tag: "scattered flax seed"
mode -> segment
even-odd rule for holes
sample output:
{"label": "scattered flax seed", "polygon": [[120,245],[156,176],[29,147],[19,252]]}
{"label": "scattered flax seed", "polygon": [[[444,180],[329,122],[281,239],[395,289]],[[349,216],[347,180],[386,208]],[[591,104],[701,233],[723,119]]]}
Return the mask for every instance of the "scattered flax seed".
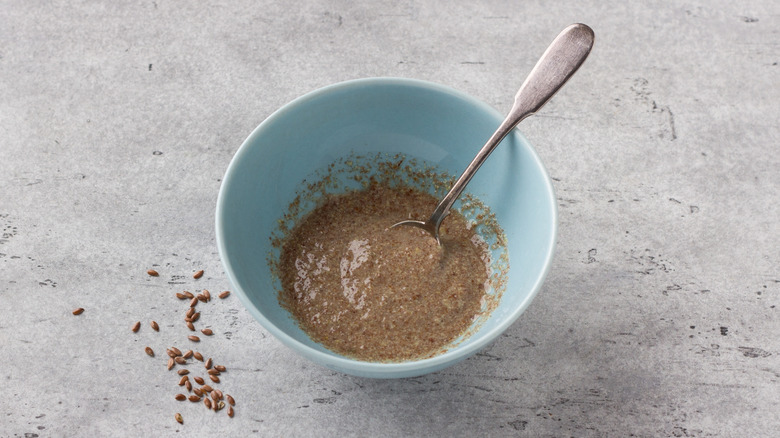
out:
{"label": "scattered flax seed", "polygon": [[183,291],[182,293],[186,298],[190,299],[194,298],[194,296],[191,292],[187,291]]}
{"label": "scattered flax seed", "polygon": [[227,401],[231,406],[235,406],[235,401],[232,396],[228,395],[225,395],[225,398]]}
{"label": "scattered flax seed", "polygon": [[211,329],[207,328],[206,329],[202,329],[201,332],[205,335],[209,336],[213,335],[213,331]]}
{"label": "scattered flax seed", "polygon": [[223,299],[229,296],[230,295],[230,291],[224,291],[217,296],[221,299]]}
{"label": "scattered flax seed", "polygon": [[187,381],[189,380],[187,375],[184,376],[183,375],[178,384],[178,386],[184,386]]}
{"label": "scattered flax seed", "polygon": [[134,332],[138,332],[140,328],[141,323],[138,320],[132,327],[132,331]]}
{"label": "scattered flax seed", "polygon": [[210,410],[212,406],[211,407],[211,402],[209,398],[205,398],[204,401],[205,406]]}
{"label": "scattered flax seed", "polygon": [[183,424],[183,418],[181,414],[180,413],[176,413],[175,416],[176,421],[180,423],[181,424]]}
{"label": "scattered flax seed", "polygon": [[189,391],[187,392],[191,392],[193,388],[191,383],[188,379],[186,382],[185,380],[185,388]]}
{"label": "scattered flax seed", "polygon": [[216,408],[215,411],[218,411],[224,408],[225,406],[225,402],[220,400],[217,406],[217,410]]}
{"label": "scattered flax seed", "polygon": [[193,277],[194,279],[198,279],[202,277],[204,273],[204,271],[202,270],[200,270],[195,273],[194,273]]}
{"label": "scattered flax seed", "polygon": [[170,370],[175,366],[175,362],[173,358],[169,358],[168,362],[167,369]]}
{"label": "scattered flax seed", "polygon": [[151,348],[147,346],[145,349],[146,354],[150,356],[150,357],[154,357],[154,352]]}
{"label": "scattered flax seed", "polygon": [[197,297],[194,297],[190,302],[190,307],[192,308],[196,306],[199,300]]}
{"label": "scattered flax seed", "polygon": [[204,289],[202,294],[203,294],[207,302],[211,300],[211,296],[209,291]]}
{"label": "scattered flax seed", "polygon": [[209,393],[214,389],[209,385],[203,385],[200,389],[205,393]]}
{"label": "scattered flax seed", "polygon": [[200,316],[200,312],[197,312],[193,314],[191,318],[191,322],[194,322],[198,320]]}
{"label": "scattered flax seed", "polygon": [[231,406],[228,408],[227,415],[232,418],[234,415],[234,411],[232,406]]}
{"label": "scattered flax seed", "polygon": [[74,310],[73,310],[72,314],[75,315],[79,315],[83,313],[85,309],[83,308],[78,308]]}
{"label": "scattered flax seed", "polygon": [[194,376],[194,381],[199,384],[202,385],[204,385],[205,382],[203,378],[198,376],[196,376],[195,378]]}
{"label": "scattered flax seed", "polygon": [[175,347],[171,347],[170,350],[175,353],[176,356],[182,356],[182,351]]}
{"label": "scattered flax seed", "polygon": [[179,401],[183,401],[187,398],[186,395],[182,394],[177,394],[175,397],[176,400]]}
{"label": "scattered flax seed", "polygon": [[188,339],[194,342],[199,342],[200,340],[199,336],[191,335],[187,337],[189,338]]}
{"label": "scattered flax seed", "polygon": [[203,294],[199,294],[195,297],[199,300],[205,303],[207,300],[205,295]]}
{"label": "scattered flax seed", "polygon": [[216,391],[218,390],[214,389],[209,394],[209,395],[213,400],[218,401],[219,399],[219,398]]}
{"label": "scattered flax seed", "polygon": [[206,369],[211,369],[213,362],[211,358],[209,358],[205,363],[205,365],[204,365]]}
{"label": "scattered flax seed", "polygon": [[151,321],[150,326],[151,324],[152,329],[156,331],[159,331],[159,327],[156,321]]}
{"label": "scattered flax seed", "polygon": [[187,311],[185,315],[186,315],[186,318],[184,319],[188,319],[192,317],[193,314],[194,316],[195,310],[193,307],[190,307]]}
{"label": "scattered flax seed", "polygon": [[150,276],[156,277],[160,275],[159,274],[156,270],[152,269],[148,269],[150,270],[147,270],[147,274]]}
{"label": "scattered flax seed", "polygon": [[199,397],[196,395],[192,395],[189,397],[189,401],[193,402],[197,402],[201,401],[201,397]]}
{"label": "scattered flax seed", "polygon": [[195,331],[195,328],[192,322],[190,321],[186,321],[186,324],[188,328],[192,331]]}
{"label": "scattered flax seed", "polygon": [[201,353],[200,353],[196,351],[196,352],[193,353],[193,357],[198,360],[201,361],[205,360],[204,359]]}
{"label": "scattered flax seed", "polygon": [[226,371],[226,367],[223,365],[216,365],[214,368],[219,371],[221,372],[225,372]]}
{"label": "scattered flax seed", "polygon": [[177,373],[182,376],[189,374],[189,370],[185,369],[182,369],[177,372]]}
{"label": "scattered flax seed", "polygon": [[176,356],[174,360],[177,364],[186,364],[186,359],[180,356]]}
{"label": "scattered flax seed", "polygon": [[215,388],[214,391],[219,399],[223,399],[224,397],[223,392],[218,389]]}
{"label": "scattered flax seed", "polygon": [[219,371],[216,369],[211,369],[207,371],[208,376],[209,375],[220,375],[220,371]]}
{"label": "scattered flax seed", "polygon": [[209,375],[209,378],[215,383],[219,383],[220,381],[219,377],[218,377],[215,375]]}
{"label": "scattered flax seed", "polygon": [[195,394],[202,397],[203,396],[203,392],[198,388],[194,388],[193,391]]}
{"label": "scattered flax seed", "polygon": [[183,300],[187,298],[183,293],[178,293],[177,291],[176,296],[178,299]]}
{"label": "scattered flax seed", "polygon": [[183,354],[183,358],[186,359],[188,359],[193,356],[193,350],[188,350]]}

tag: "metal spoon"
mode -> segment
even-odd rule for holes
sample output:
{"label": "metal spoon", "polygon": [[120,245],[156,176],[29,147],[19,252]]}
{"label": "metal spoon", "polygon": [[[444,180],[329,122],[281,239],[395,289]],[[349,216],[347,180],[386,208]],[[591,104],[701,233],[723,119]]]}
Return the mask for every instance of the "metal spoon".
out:
{"label": "metal spoon", "polygon": [[429,219],[425,221],[407,220],[396,223],[390,228],[402,225],[408,225],[421,228],[429,232],[439,242],[439,228],[442,221],[449,213],[450,209],[473,176],[497,145],[523,120],[541,109],[580,67],[589,54],[594,42],[594,34],[591,28],[580,23],[568,26],[556,37],[539,60],[516,94],[513,107],[505,119],[461,175],[450,190],[440,202]]}

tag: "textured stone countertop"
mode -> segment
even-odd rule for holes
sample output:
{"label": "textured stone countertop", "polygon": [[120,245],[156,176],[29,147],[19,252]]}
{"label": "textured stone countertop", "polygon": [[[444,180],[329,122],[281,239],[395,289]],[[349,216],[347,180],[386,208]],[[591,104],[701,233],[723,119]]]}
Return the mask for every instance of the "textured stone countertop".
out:
{"label": "textured stone countertop", "polygon": [[[401,436],[682,437],[777,436],[780,427],[780,9],[774,0],[658,2],[591,1],[268,1],[9,1],[0,5],[0,419],[0,436]],[[197,348],[228,368],[219,387],[237,399],[234,418],[176,399],[178,377],[165,370],[165,346],[186,344],[181,304],[172,294],[184,289],[230,290],[217,253],[213,224],[217,192],[231,156],[253,128],[282,104],[321,86],[353,78],[392,76],[429,80],[464,91],[505,112],[523,79],[556,33],[572,22],[589,23],[597,33],[594,52],[572,81],[537,115],[520,125],[550,171],[559,201],[560,227],[553,268],[534,303],[502,337],[477,355],[442,372],[411,379],[384,381],[352,377],[329,371],[292,353],[254,321],[235,296],[205,304],[202,319],[216,331]],[[147,344],[157,351],[154,360],[143,352]],[[129,330],[135,320],[143,323],[137,335]],[[160,271],[156,279],[145,274],[150,267]],[[148,326],[153,319],[160,324],[159,334]],[[173,419],[181,411],[184,425]]]}

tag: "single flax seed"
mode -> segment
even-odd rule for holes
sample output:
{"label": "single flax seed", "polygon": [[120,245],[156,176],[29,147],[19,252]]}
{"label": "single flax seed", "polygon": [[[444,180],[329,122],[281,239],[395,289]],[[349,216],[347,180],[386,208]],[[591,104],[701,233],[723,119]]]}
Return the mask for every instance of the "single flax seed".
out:
{"label": "single flax seed", "polygon": [[204,271],[202,270],[198,270],[200,271],[195,272],[193,276],[194,279],[198,279],[202,277],[204,273]]}
{"label": "single flax seed", "polygon": [[140,321],[139,321],[134,324],[133,325],[131,329],[134,332],[138,332],[140,328],[141,324]]}
{"label": "single flax seed", "polygon": [[75,315],[79,315],[83,313],[85,309],[83,308],[78,308],[74,310],[73,310],[72,314]]}
{"label": "single flax seed", "polygon": [[230,295],[230,291],[224,291],[217,296],[221,299],[223,299],[229,296]]}
{"label": "single flax seed", "polygon": [[150,357],[154,357],[154,352],[151,348],[147,346],[145,349],[146,354],[150,356]]}

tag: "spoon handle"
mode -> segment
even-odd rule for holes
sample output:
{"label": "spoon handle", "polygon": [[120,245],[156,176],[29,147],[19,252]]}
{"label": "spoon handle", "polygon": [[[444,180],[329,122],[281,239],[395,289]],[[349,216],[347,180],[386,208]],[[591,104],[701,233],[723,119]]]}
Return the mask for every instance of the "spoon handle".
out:
{"label": "spoon handle", "polygon": [[522,120],[538,111],[559,90],[584,62],[593,46],[594,34],[591,28],[583,24],[572,24],[563,30],[553,41],[539,60],[516,94],[513,107],[505,119],[444,197],[434,211],[428,222],[434,224],[437,231],[442,221],[449,213],[450,209],[473,176],[494,149],[516,126]]}

